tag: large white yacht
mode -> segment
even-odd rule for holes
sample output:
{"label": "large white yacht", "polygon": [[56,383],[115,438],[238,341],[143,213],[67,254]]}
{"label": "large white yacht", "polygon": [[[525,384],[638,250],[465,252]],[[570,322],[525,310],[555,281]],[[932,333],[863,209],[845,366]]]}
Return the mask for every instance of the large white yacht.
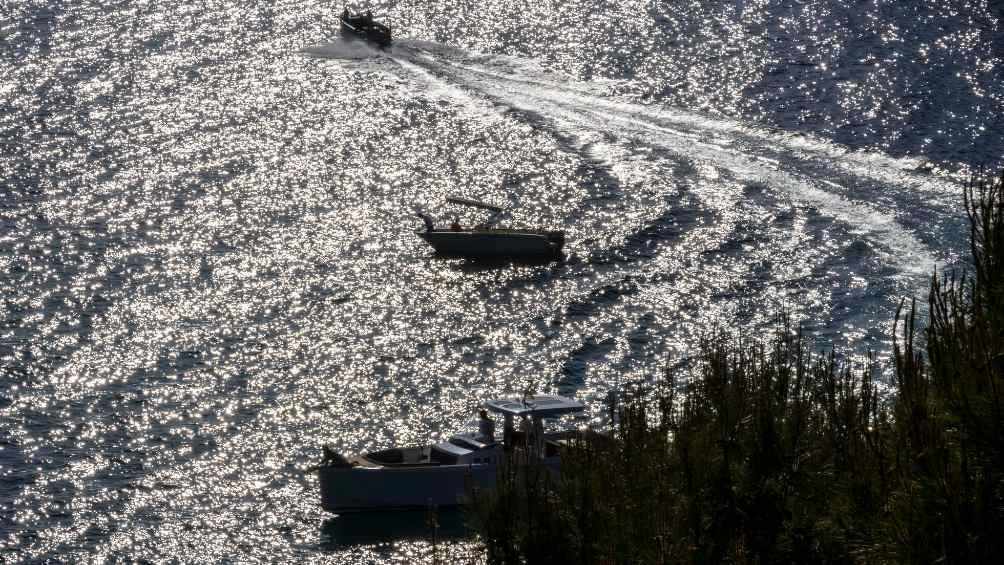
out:
{"label": "large white yacht", "polygon": [[[584,405],[573,399],[558,396],[540,395],[514,399],[489,400],[483,404],[486,409],[504,418],[502,437],[486,437],[480,433],[463,433],[455,435],[447,441],[425,446],[387,449],[350,457],[341,456],[325,446],[324,459],[319,469],[322,507],[329,512],[338,513],[366,510],[400,508],[427,508],[431,506],[452,506],[464,503],[471,488],[492,489],[495,484],[497,467],[505,457],[517,456],[538,459],[556,471],[559,465],[559,443],[568,434],[560,432],[544,433],[543,420],[584,411]],[[520,420],[522,430],[516,430],[515,419]]]}
{"label": "large white yacht", "polygon": [[565,240],[564,232],[555,230],[499,228],[495,224],[503,209],[498,206],[464,198],[450,197],[445,200],[453,204],[478,208],[491,212],[491,216],[484,222],[474,226],[462,226],[456,218],[449,227],[436,227],[433,220],[429,215],[422,212],[417,213],[425,223],[426,229],[417,233],[441,255],[473,258],[524,259],[560,259]]}

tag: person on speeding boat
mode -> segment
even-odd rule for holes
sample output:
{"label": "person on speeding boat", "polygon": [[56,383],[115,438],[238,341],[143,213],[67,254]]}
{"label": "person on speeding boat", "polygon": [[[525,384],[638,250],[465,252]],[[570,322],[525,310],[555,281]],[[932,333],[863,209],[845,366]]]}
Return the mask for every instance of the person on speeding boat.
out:
{"label": "person on speeding boat", "polygon": [[434,224],[430,216],[420,211],[415,212],[423,221],[425,225],[427,231],[430,232],[434,230]]}

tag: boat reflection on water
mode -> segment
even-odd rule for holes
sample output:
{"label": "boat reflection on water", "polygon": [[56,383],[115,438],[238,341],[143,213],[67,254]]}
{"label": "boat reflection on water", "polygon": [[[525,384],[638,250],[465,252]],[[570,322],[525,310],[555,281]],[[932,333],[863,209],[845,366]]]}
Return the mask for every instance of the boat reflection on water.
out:
{"label": "boat reflection on water", "polygon": [[467,525],[467,518],[463,509],[453,507],[426,510],[382,511],[342,514],[325,520],[322,524],[320,535],[320,546],[326,549],[339,549],[356,546],[388,544],[403,541],[423,541],[427,542],[456,541],[473,538],[473,533]]}

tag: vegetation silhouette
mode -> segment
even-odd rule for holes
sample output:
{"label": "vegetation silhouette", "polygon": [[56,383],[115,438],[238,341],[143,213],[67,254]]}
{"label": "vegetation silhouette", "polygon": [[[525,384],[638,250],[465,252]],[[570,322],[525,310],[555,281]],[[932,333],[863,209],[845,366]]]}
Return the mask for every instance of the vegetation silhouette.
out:
{"label": "vegetation silhouette", "polygon": [[897,311],[893,355],[895,377],[888,392],[882,392],[869,370],[851,371],[834,355],[812,355],[800,335],[783,317],[768,344],[757,344],[721,331],[702,340],[689,380],[681,381],[670,371],[654,387],[626,390],[612,434],[584,433],[564,451],[560,478],[530,463],[502,467],[496,491],[473,493],[469,519],[481,536],[490,563],[988,563],[1004,554],[1004,228],[1004,173],[996,177],[976,174],[966,186],[964,202],[970,225],[971,275],[933,276],[929,294],[929,318],[921,347],[914,303]]}

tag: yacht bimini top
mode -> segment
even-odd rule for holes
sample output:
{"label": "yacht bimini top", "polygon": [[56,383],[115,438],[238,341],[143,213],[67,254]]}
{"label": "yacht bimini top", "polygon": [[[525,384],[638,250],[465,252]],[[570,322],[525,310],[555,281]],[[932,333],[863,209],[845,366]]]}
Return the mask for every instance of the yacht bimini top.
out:
{"label": "yacht bimini top", "polygon": [[552,395],[539,395],[535,396],[528,396],[523,399],[507,399],[489,400],[485,402],[485,406],[488,410],[505,415],[509,415],[521,417],[526,416],[541,418],[550,418],[572,413],[582,412],[585,407],[582,403],[570,398]]}

